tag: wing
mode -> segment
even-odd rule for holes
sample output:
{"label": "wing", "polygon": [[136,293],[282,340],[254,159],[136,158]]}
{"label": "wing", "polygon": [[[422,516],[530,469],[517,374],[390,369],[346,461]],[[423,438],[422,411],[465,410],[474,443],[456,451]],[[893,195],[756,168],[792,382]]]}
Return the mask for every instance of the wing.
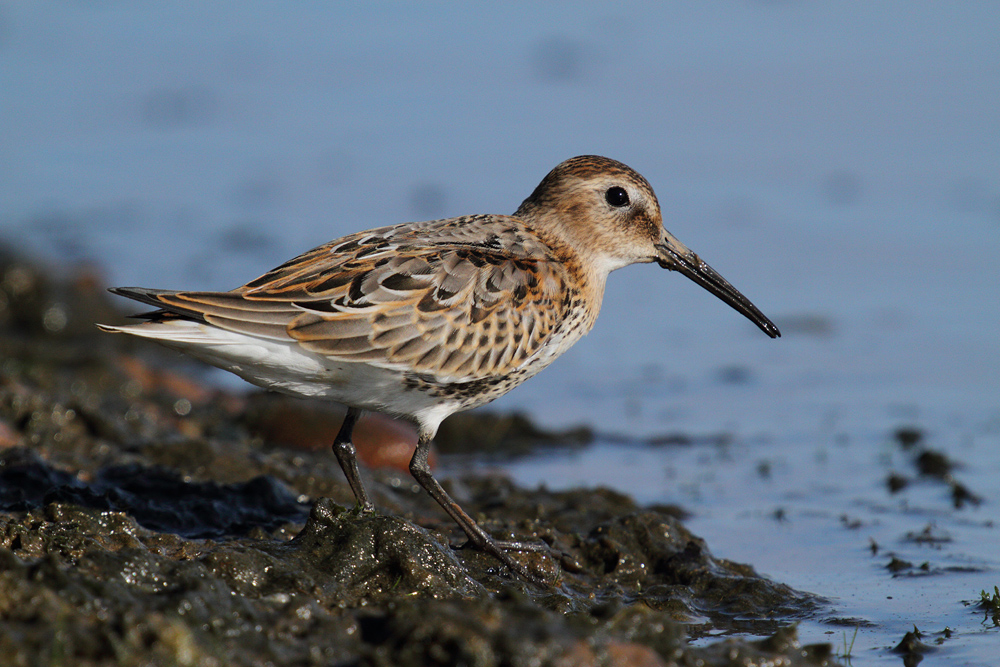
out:
{"label": "wing", "polygon": [[[553,261],[546,246],[531,247],[532,239],[515,225],[494,235],[471,234],[472,242],[464,242],[469,220],[440,221],[441,226],[415,231],[413,226],[386,228],[353,235],[310,251],[231,292],[177,292],[120,290],[123,294],[231,331],[285,340],[290,337],[307,349],[332,358],[432,374],[458,382],[507,373],[529,362],[561,324],[571,306],[568,270],[563,263]],[[459,238],[445,226],[459,226]]]}

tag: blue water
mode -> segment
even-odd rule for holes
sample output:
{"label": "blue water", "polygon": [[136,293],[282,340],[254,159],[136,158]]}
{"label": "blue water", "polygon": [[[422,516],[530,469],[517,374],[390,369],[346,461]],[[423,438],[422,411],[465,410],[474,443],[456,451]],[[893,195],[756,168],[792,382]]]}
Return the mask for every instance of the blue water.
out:
{"label": "blue water", "polygon": [[[933,445],[969,466],[967,484],[985,497],[979,508],[954,511],[940,497],[909,496],[917,529],[939,510],[955,540],[950,549],[983,565],[981,578],[937,577],[945,591],[923,588],[925,615],[950,624],[955,605],[1000,582],[996,519],[1000,396],[1000,3],[708,1],[696,3],[508,3],[489,11],[466,6],[136,2],[0,3],[0,236],[59,264],[85,262],[100,266],[111,284],[204,289],[233,288],[308,247],[352,231],[402,221],[477,212],[512,212],[551,167],[571,155],[599,152],[642,171],[657,191],[669,229],[753,300],[785,333],[775,342],[692,283],[649,265],[613,274],[597,328],[547,371],[496,403],[497,408],[525,410],[546,426],[589,423],[605,436],[641,437],[666,433],[727,434],[733,444],[725,453],[703,444],[682,452],[601,445],[581,455],[510,468],[523,482],[614,484],[644,501],[678,501],[696,512],[692,525],[719,555],[749,561],[779,580],[841,600],[839,614],[867,618],[865,661],[899,663],[879,649],[901,637],[899,618],[881,590],[899,581],[869,563],[866,534],[836,529],[841,512],[860,514],[878,541],[892,541],[914,527],[882,482],[893,462],[888,434],[899,425],[916,425],[934,436]],[[952,638],[937,655],[976,664],[982,631]],[[762,485],[756,473],[760,461],[777,462],[776,480]],[[830,577],[830,553],[844,556],[844,576]],[[790,527],[765,518],[780,504],[792,519]],[[822,641],[827,627],[803,627],[806,640]]]}

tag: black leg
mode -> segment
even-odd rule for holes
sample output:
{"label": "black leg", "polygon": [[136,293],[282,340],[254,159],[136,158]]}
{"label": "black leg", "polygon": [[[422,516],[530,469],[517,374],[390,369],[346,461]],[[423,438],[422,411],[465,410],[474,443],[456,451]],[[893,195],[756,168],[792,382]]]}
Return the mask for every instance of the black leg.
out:
{"label": "black leg", "polygon": [[368,497],[361,479],[356,456],[356,450],[352,440],[352,433],[355,425],[361,414],[359,409],[351,407],[347,412],[345,419],[333,443],[332,448],[360,507],[365,511],[371,511],[375,509]]}
{"label": "black leg", "polygon": [[409,466],[412,475],[427,492],[464,531],[473,545],[494,557],[524,579],[537,583],[545,583],[530,573],[504,550],[539,551],[545,547],[539,544],[512,542],[497,542],[487,533],[454,501],[434,478],[429,470],[428,459],[431,436],[422,432]]}

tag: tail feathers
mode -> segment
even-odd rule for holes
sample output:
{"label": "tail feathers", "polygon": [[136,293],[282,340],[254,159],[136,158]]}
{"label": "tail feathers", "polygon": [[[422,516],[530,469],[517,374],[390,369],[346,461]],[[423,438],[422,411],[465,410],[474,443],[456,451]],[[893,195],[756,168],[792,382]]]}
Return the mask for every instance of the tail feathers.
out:
{"label": "tail feathers", "polygon": [[171,290],[136,287],[116,287],[108,288],[110,292],[156,307],[158,310],[134,314],[129,317],[151,320],[158,320],[175,316],[187,317],[199,321],[204,321],[204,315],[193,309],[186,309],[173,304],[166,304],[160,299],[161,295],[171,296],[179,293],[179,290]]}
{"label": "tail feathers", "polygon": [[176,294],[178,290],[168,290],[151,288],[133,287],[113,287],[107,289],[112,293],[123,296],[152,305],[159,305],[158,296],[165,294]]}
{"label": "tail feathers", "polygon": [[208,345],[228,342],[233,335],[210,326],[188,319],[178,318],[155,323],[146,322],[137,324],[121,325],[96,324],[101,331],[112,333],[123,333],[167,343],[198,345]]}

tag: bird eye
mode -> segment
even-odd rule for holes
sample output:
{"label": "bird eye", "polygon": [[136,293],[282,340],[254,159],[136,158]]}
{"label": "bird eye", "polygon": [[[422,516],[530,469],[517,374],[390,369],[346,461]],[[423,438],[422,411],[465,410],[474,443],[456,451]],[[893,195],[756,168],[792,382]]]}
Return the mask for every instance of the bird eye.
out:
{"label": "bird eye", "polygon": [[624,188],[617,186],[615,186],[608,189],[605,194],[605,198],[608,204],[614,207],[622,207],[627,206],[630,202],[628,194]]}

